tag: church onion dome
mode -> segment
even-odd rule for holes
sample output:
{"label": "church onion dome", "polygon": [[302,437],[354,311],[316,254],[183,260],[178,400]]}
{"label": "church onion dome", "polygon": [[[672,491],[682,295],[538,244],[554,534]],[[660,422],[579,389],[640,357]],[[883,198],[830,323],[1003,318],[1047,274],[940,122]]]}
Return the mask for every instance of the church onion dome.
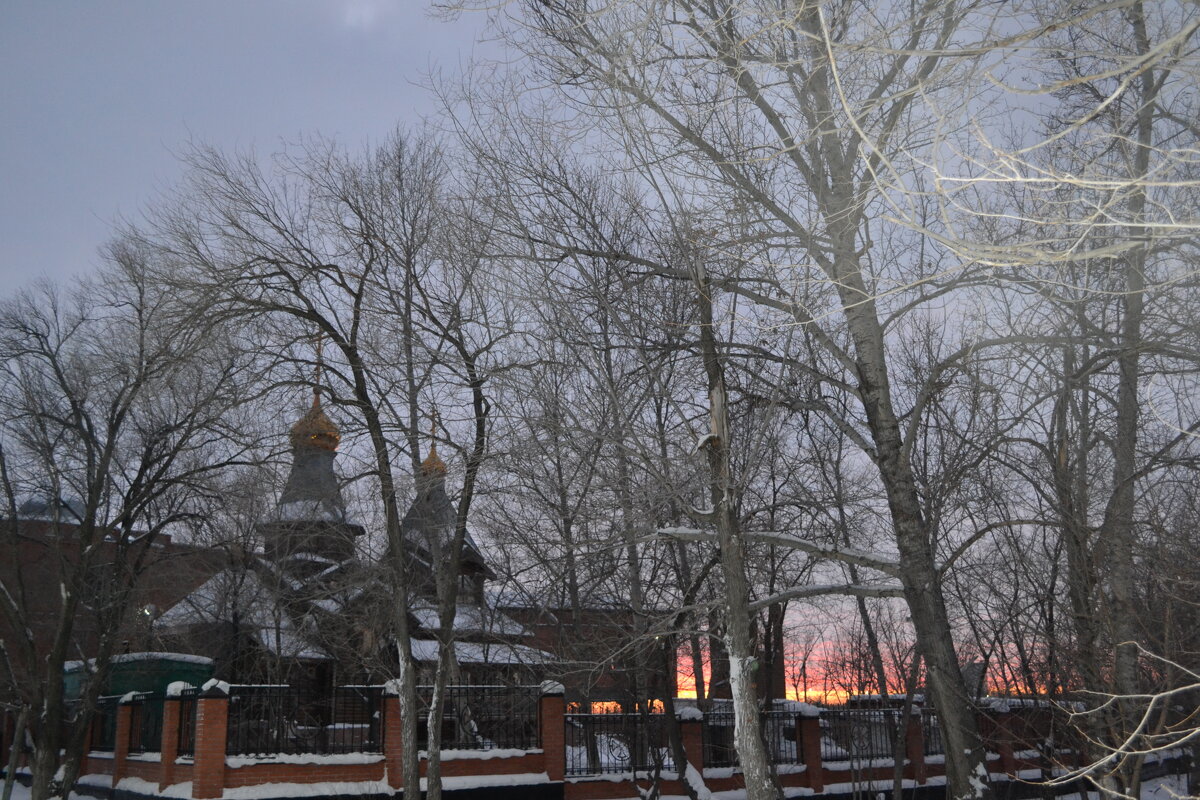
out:
{"label": "church onion dome", "polygon": [[436,443],[431,445],[430,452],[421,464],[421,471],[424,476],[431,477],[444,477],[447,472],[447,467],[438,454],[436,448]]}
{"label": "church onion dome", "polygon": [[312,406],[309,411],[294,424],[290,433],[292,448],[313,447],[334,452],[340,444],[341,438],[339,429],[322,410],[318,394],[314,390]]}

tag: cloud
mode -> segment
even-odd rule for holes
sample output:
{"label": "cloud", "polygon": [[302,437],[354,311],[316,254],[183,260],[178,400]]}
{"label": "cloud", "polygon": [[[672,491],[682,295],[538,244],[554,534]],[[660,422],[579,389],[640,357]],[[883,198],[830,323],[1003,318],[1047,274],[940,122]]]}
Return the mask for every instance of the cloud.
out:
{"label": "cloud", "polygon": [[356,30],[367,31],[375,29],[388,18],[395,16],[399,3],[386,0],[341,0],[340,5],[342,23],[345,27]]}

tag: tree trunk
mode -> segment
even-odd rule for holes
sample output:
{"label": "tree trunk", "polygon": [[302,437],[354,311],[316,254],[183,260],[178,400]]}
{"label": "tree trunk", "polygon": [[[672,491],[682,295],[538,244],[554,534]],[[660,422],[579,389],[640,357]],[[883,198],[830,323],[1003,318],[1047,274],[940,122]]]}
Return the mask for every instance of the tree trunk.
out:
{"label": "tree trunk", "polygon": [[[1140,400],[1139,381],[1149,232],[1144,224],[1146,204],[1145,181],[1149,168],[1155,109],[1155,70],[1148,68],[1141,72],[1136,120],[1136,144],[1133,167],[1133,191],[1129,201],[1130,226],[1129,238],[1138,245],[1126,257],[1118,374],[1116,433],[1114,440],[1113,489],[1102,530],[1109,571],[1109,605],[1114,647],[1114,684],[1119,715],[1116,745],[1136,728],[1141,702],[1135,698],[1140,690],[1138,642],[1140,635],[1135,597],[1136,576],[1134,558],[1137,545],[1134,516]],[[1128,756],[1119,760],[1113,775],[1115,793],[1137,797],[1140,793],[1140,773],[1144,757]],[[1146,55],[1150,49],[1143,6],[1139,1],[1126,10],[1138,55]]]}
{"label": "tree trunk", "polygon": [[708,384],[712,432],[706,448],[710,472],[710,491],[712,511],[716,523],[724,584],[725,646],[729,655],[731,692],[735,719],[735,744],[744,778],[747,800],[773,800],[781,796],[768,759],[759,724],[759,712],[754,682],[755,664],[749,605],[749,588],[745,572],[744,548],[737,518],[737,492],[731,468],[731,438],[724,373],[713,331],[712,288],[703,266],[698,264],[694,270],[700,313],[699,338]]}
{"label": "tree trunk", "polygon": [[843,272],[840,290],[854,344],[860,396],[876,448],[876,463],[886,494],[899,552],[900,578],[916,636],[917,646],[926,664],[932,698],[941,722],[946,745],[946,770],[948,790],[953,798],[989,797],[983,747],[974,710],[958,661],[931,539],[922,514],[913,473],[902,441],[899,422],[892,406],[882,331],[874,305],[858,271],[849,268]]}
{"label": "tree trunk", "polygon": [[1,800],[11,800],[12,790],[19,761],[20,754],[25,740],[25,731],[29,713],[29,707],[23,704],[15,722],[13,739],[10,748]]}

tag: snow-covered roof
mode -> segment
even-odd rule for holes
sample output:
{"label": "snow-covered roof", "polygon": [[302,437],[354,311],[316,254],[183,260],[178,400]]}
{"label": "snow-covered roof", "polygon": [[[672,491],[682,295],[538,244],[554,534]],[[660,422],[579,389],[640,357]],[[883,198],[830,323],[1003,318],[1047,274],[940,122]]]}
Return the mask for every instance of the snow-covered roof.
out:
{"label": "snow-covered roof", "polygon": [[[454,642],[455,660],[461,664],[516,664],[535,665],[544,663],[552,658],[546,653],[538,649],[522,645],[502,642],[489,643]],[[438,643],[432,640],[412,639],[411,644],[413,658],[418,661],[436,661],[438,657]]]}
{"label": "snow-covered roof", "polygon": [[[169,661],[202,665],[212,665],[213,661],[211,658],[196,655],[170,652],[146,651],[120,654],[113,656],[110,663],[116,664],[143,661]],[[84,666],[85,661],[76,660],[64,662],[63,666],[66,671],[78,670]],[[95,663],[95,659],[90,659],[86,662],[89,666]]]}
{"label": "snow-covered roof", "polygon": [[84,503],[78,498],[70,498],[30,497],[21,503],[17,510],[18,518],[32,520],[58,521],[77,523],[81,522],[84,514]]}
{"label": "snow-covered roof", "polygon": [[269,591],[262,584],[257,574],[250,569],[226,569],[217,573],[179,602],[168,609],[153,622],[153,628],[161,632],[174,628],[203,623],[224,622],[233,620],[235,608],[238,618],[253,627],[269,627],[275,624],[275,604]]}
{"label": "snow-covered roof", "polygon": [[[456,610],[453,628],[457,633],[484,633],[500,635],[524,636],[529,633],[525,627],[500,612],[475,605],[459,605]],[[411,613],[424,630],[433,631],[439,629],[439,617],[436,607],[421,605],[411,608]]]}
{"label": "snow-covered roof", "polygon": [[293,628],[285,619],[277,626],[264,627],[257,630],[257,638],[262,645],[274,654],[287,658],[329,660],[328,654],[316,647],[302,635]]}

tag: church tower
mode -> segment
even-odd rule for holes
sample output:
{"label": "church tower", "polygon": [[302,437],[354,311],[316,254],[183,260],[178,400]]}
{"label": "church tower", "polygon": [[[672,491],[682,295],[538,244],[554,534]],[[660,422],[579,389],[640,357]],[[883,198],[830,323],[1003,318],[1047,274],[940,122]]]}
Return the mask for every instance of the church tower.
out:
{"label": "church tower", "polygon": [[[436,440],[433,440],[428,454],[421,464],[415,482],[416,495],[402,521],[402,533],[407,549],[405,555],[415,593],[433,599],[436,595],[434,572],[437,568],[432,562],[432,554],[450,546],[457,522],[457,514],[446,490],[447,467],[437,452]],[[483,602],[484,582],[495,577],[468,531],[459,556],[459,603],[478,604]]]}
{"label": "church tower", "polygon": [[355,561],[355,538],[365,533],[364,528],[352,521],[347,513],[334,463],[341,438],[338,428],[322,409],[318,391],[314,389],[311,408],[292,427],[290,433],[292,460],[290,472],[273,514],[260,525],[266,555],[297,589],[314,581],[324,582]]}

